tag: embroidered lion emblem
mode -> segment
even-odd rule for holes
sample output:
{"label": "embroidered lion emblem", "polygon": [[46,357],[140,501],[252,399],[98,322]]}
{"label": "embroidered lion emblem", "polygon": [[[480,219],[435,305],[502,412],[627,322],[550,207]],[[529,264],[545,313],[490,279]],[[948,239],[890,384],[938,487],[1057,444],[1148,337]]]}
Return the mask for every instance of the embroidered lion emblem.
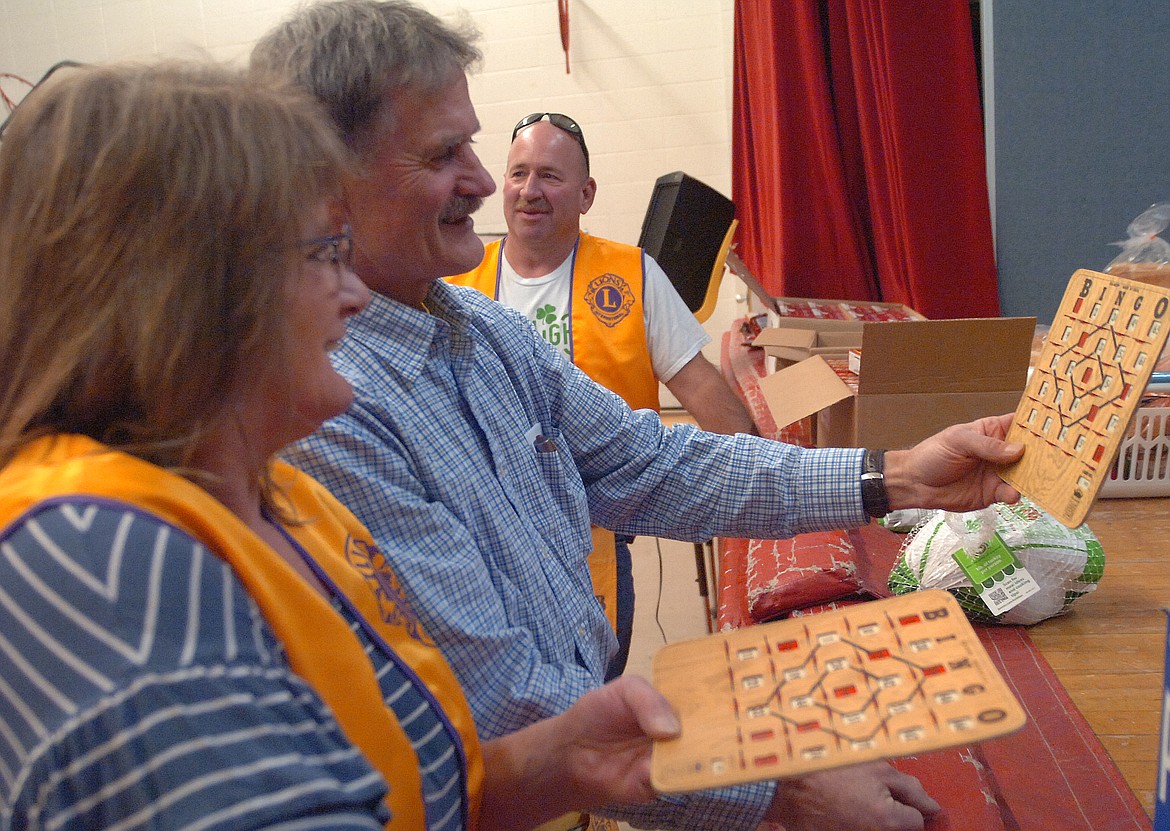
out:
{"label": "embroidered lion emblem", "polygon": [[423,630],[418,617],[408,600],[397,576],[389,566],[383,553],[370,541],[348,537],[346,545],[346,558],[371,586],[376,597],[381,618],[387,624],[401,627],[415,640],[434,646],[433,642]]}
{"label": "embroidered lion emblem", "polygon": [[630,314],[633,304],[633,293],[625,280],[614,273],[605,273],[595,278],[588,284],[585,295],[586,302],[597,318],[608,327],[612,328]]}

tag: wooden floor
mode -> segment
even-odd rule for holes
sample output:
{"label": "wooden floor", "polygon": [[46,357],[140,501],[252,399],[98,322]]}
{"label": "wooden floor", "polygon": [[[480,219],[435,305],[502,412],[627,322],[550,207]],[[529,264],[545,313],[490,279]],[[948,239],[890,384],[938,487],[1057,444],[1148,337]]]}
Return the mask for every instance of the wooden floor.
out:
{"label": "wooden floor", "polygon": [[1104,578],[1096,591],[1080,599],[1068,614],[1032,626],[1030,635],[1100,739],[1149,815],[1153,816],[1157,771],[1167,617],[1163,609],[1170,609],[1170,498],[1152,499],[1106,499],[1097,501],[1086,522],[1102,544],[1106,559]]}

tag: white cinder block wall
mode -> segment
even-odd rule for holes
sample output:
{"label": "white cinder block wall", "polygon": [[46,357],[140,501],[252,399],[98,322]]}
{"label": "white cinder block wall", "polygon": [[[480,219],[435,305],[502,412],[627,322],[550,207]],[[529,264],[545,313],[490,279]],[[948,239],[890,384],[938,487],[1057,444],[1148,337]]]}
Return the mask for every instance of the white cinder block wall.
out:
{"label": "white cinder block wall", "polygon": [[[499,183],[513,124],[528,112],[549,110],[567,113],[581,123],[590,149],[593,174],[598,182],[598,199],[582,224],[591,233],[635,244],[656,177],[680,169],[730,196],[731,86],[733,0],[569,0],[570,31],[569,74],[561,44],[557,4],[546,0],[421,0],[421,5],[446,18],[468,14],[482,32],[483,65],[471,80],[471,92],[482,126],[476,151]],[[0,70],[33,80],[62,58],[91,62],[203,53],[222,60],[243,61],[255,39],[297,5],[294,0],[0,0]],[[735,301],[740,282],[726,279],[719,309],[707,326],[715,340],[707,354],[717,364],[719,335],[747,306]],[[477,215],[477,230],[486,234],[504,231],[498,191]],[[20,99],[27,88],[6,78],[0,81],[9,97]]]}

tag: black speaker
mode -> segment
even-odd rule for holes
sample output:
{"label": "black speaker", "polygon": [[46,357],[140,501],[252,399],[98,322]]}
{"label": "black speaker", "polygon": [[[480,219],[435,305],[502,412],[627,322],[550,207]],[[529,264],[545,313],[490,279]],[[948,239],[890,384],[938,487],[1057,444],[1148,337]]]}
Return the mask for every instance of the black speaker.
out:
{"label": "black speaker", "polygon": [[705,306],[713,271],[721,253],[724,241],[735,217],[734,203],[714,189],[680,171],[676,171],[657,178],[644,220],[638,244],[659,263],[690,310],[696,313]]}

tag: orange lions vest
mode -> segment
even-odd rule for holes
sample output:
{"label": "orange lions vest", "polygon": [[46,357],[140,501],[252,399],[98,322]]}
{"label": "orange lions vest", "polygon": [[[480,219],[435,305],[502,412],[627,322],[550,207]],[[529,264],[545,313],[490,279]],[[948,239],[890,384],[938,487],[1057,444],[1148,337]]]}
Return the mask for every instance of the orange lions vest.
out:
{"label": "orange lions vest", "polygon": [[[40,439],[27,446],[0,473],[0,527],[6,526],[34,505],[50,497],[76,494],[110,498],[141,508],[186,531],[230,565],[284,645],[291,666],[330,706],[346,736],[392,785],[387,801],[394,816],[389,829],[423,829],[426,825],[416,756],[392,711],[385,704],[369,658],[343,618],[279,556],[230,511],[199,486],[164,469],[81,436],[61,435]],[[285,464],[277,462],[273,478],[304,523],[287,529],[337,586],[381,638],[423,680],[461,736],[465,762],[470,826],[476,828],[483,775],[482,759],[470,709],[450,668],[409,607],[392,596],[402,597],[400,586],[365,527],[315,480]],[[389,581],[395,591],[385,590],[382,582]]]}
{"label": "orange lions vest", "polygon": [[[571,361],[595,381],[621,396],[631,407],[659,410],[658,385],[649,356],[644,323],[644,278],[641,249],[581,233],[574,252],[570,291]],[[500,257],[506,238],[486,245],[484,260],[477,269],[448,279],[453,283],[474,288],[494,299],[499,299]]]}

